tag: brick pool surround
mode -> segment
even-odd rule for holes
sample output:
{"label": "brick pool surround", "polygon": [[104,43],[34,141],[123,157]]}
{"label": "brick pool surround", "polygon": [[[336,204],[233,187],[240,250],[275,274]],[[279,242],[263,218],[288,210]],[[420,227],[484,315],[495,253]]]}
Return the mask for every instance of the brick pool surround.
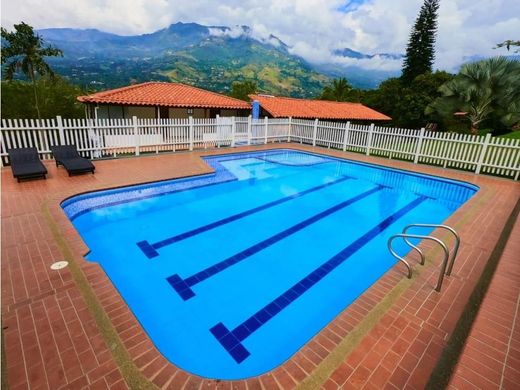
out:
{"label": "brick pool surround", "polygon": [[[232,383],[209,380],[188,374],[167,362],[154,347],[99,265],[84,261],[82,257],[88,250],[60,208],[61,200],[82,192],[170,178],[210,173],[210,169],[198,156],[225,153],[235,153],[235,149],[215,150],[95,162],[99,172],[94,176],[65,177],[64,171],[50,168],[49,180],[15,184],[8,169],[3,169],[2,176],[4,185],[2,226],[7,225],[7,233],[3,232],[2,248],[9,253],[13,249],[6,237],[13,239],[11,223],[17,220],[18,230],[29,212],[41,214],[42,204],[48,204],[49,213],[71,251],[74,261],[78,264],[134,363],[155,386],[167,388],[234,387],[292,388],[303,382],[302,387],[308,386],[374,388],[382,381],[387,388],[419,388],[422,380],[426,381],[433,366],[464,305],[464,298],[469,295],[510,211],[519,195],[518,183],[456,171],[304,146],[282,144],[242,148],[237,151],[269,149],[279,147],[303,150],[396,168],[401,168],[471,182],[481,187],[480,191],[448,219],[447,223],[458,228],[463,238],[463,245],[452,277],[446,279],[441,295],[433,291],[439,267],[416,267],[413,279],[407,280],[400,265],[395,266],[289,360],[271,372],[258,377]],[[7,359],[9,380],[16,382],[14,388],[20,388],[43,376],[42,388],[61,388],[52,385],[40,346],[40,376],[28,369],[27,354],[16,356],[15,351],[34,350],[34,346],[24,341],[23,335],[31,332],[30,327],[21,326],[22,319],[32,317],[37,337],[48,332],[39,332],[35,316],[50,307],[57,313],[67,311],[71,307],[61,307],[63,293],[88,324],[93,324],[92,313],[85,309],[82,296],[67,270],[51,273],[47,269],[50,262],[64,256],[51,242],[48,257],[41,254],[35,271],[51,281],[44,291],[14,291],[13,276],[21,274],[22,285],[30,280],[20,268],[8,269],[8,278],[2,277],[2,285],[8,284],[12,291],[2,297]],[[61,387],[83,379],[88,386],[99,382],[112,388],[116,385],[124,387],[120,372],[108,348],[99,342],[99,331],[93,328],[80,331],[98,340],[91,349],[104,358],[84,368],[78,357],[79,373],[66,375],[74,369],[64,367],[64,359],[60,358],[64,373]],[[123,177],[120,173],[126,164],[140,169],[132,178]],[[48,226],[41,224],[42,235],[51,239]],[[76,345],[72,339],[76,357],[85,354]],[[49,316],[50,332],[54,337],[53,320]],[[25,382],[15,374],[25,371]],[[429,249],[426,254],[430,257],[437,251]],[[12,198],[17,198],[23,204],[19,207]],[[161,172],[157,172],[156,164],[162,164]],[[482,235],[482,228],[490,234]]]}

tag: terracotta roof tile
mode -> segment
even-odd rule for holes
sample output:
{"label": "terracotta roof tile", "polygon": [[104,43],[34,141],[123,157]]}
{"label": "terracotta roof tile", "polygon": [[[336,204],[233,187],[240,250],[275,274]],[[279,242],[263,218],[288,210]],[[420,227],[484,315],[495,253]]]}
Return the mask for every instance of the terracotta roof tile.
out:
{"label": "terracotta roof tile", "polygon": [[284,97],[277,97],[266,95],[248,95],[253,100],[258,100],[262,108],[274,117],[284,117],[320,119],[351,120],[370,120],[374,121],[381,120],[391,120],[391,118],[360,103],[338,102],[319,100],[300,99]]}
{"label": "terracotta roof tile", "polygon": [[85,96],[78,97],[79,102],[90,103],[107,104],[130,105],[158,106],[179,107],[215,108],[232,109],[250,109],[250,104],[241,100],[180,83],[156,82],[147,82],[121,88],[109,90]]}

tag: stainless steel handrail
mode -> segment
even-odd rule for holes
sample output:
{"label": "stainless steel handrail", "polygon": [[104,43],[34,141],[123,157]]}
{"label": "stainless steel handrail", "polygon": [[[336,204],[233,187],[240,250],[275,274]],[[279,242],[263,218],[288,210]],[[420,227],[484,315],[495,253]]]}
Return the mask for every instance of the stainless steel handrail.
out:
{"label": "stainless steel handrail", "polygon": [[449,258],[449,251],[447,247],[444,242],[437,238],[432,236],[417,235],[401,233],[402,234],[396,234],[390,237],[387,244],[389,250],[394,257],[405,264],[408,270],[408,278],[411,278],[412,272],[411,268],[408,262],[402,257],[397,254],[393,249],[392,244],[394,239],[399,238],[403,238],[408,245],[415,249],[420,253],[421,257],[421,264],[424,264],[424,256],[422,252],[414,245],[405,239],[407,238],[426,239],[434,241],[440,245],[444,252],[444,258],[442,263],[441,270],[435,290],[438,292],[440,292],[442,284]]}
{"label": "stainless steel handrail", "polygon": [[[440,224],[426,224],[418,223],[416,224],[410,224],[405,227],[402,232],[403,234],[407,234],[407,230],[414,227],[422,227],[426,228],[430,227],[435,228],[439,228],[447,230],[453,234],[455,238],[455,244],[453,250],[450,254],[451,254],[451,258],[448,264],[447,270],[445,275],[450,276],[453,268],[456,256],[457,256],[460,244],[460,237],[456,231],[451,227],[446,225]],[[407,243],[418,250],[416,247],[405,238],[404,239]]]}
{"label": "stainless steel handrail", "polygon": [[[410,265],[404,258],[399,255],[395,251],[392,246],[392,243],[395,238],[398,238],[398,235],[393,235],[395,236],[390,237],[387,243],[387,246],[390,252],[396,259],[404,264],[407,268],[408,274],[407,272],[407,277],[410,279],[412,275],[412,269]],[[418,252],[421,257],[421,260],[420,262],[423,266],[424,262],[424,256],[420,249],[415,246],[407,241],[406,241],[410,246]],[[426,237],[428,236],[423,236]]]}

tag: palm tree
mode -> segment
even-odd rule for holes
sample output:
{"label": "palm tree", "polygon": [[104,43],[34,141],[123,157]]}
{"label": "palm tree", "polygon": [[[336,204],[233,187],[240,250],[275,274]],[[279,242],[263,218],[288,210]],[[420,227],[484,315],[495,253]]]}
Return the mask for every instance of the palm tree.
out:
{"label": "palm tree", "polygon": [[[520,40],[505,40],[504,42],[498,43],[494,49],[500,48],[502,47],[506,47],[509,52],[511,46],[513,46],[520,47]],[[519,52],[520,48],[519,50],[514,51],[516,52]]]}
{"label": "palm tree", "polygon": [[16,72],[20,70],[31,80],[33,87],[35,106],[39,119],[41,119],[36,86],[36,77],[38,73],[41,76],[48,75],[52,78],[54,74],[49,65],[45,62],[44,57],[57,56],[63,56],[62,51],[51,46],[44,46],[44,42],[42,38],[35,33],[32,27],[23,22],[19,24],[14,25],[15,32],[9,32],[5,29],[1,28],[2,47],[1,50],[1,64],[7,63],[5,71],[5,79],[12,80]]}
{"label": "palm tree", "polygon": [[437,112],[444,116],[449,117],[456,112],[463,112],[471,124],[471,133],[476,134],[481,122],[489,118],[492,114],[498,117],[505,125],[512,125],[520,121],[520,62],[502,57],[496,57],[477,62],[463,65],[459,73],[451,80],[442,85],[439,89],[442,95],[433,102],[427,109],[427,113]]}
{"label": "palm tree", "polygon": [[324,100],[341,101],[348,101],[349,95],[353,88],[347,80],[346,78],[339,78],[332,81],[331,85],[325,86],[321,95],[320,99]]}

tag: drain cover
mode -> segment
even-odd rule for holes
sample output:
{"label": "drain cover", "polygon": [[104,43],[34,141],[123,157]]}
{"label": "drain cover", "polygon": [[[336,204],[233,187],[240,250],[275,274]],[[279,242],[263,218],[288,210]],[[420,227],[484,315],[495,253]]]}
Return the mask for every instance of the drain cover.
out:
{"label": "drain cover", "polygon": [[54,263],[49,267],[53,270],[59,270],[64,268],[69,265],[67,261],[59,261]]}

